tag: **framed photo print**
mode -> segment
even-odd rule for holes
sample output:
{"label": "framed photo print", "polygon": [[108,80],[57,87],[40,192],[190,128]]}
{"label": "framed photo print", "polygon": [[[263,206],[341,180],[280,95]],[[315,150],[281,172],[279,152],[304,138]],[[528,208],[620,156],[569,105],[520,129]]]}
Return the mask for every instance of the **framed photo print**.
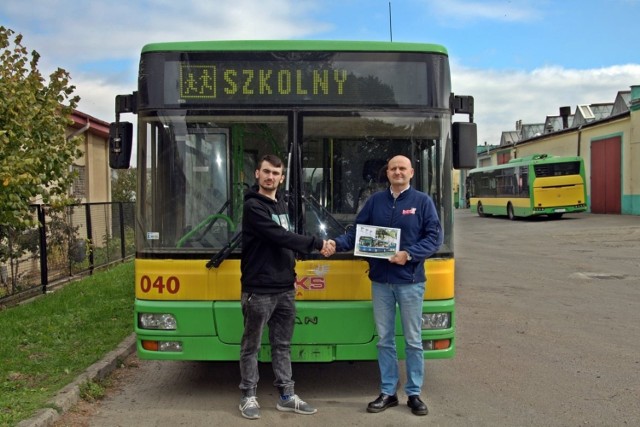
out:
{"label": "framed photo print", "polygon": [[355,242],[354,255],[358,256],[380,258],[390,258],[399,250],[400,234],[401,229],[395,228],[358,224],[356,226],[356,237]]}

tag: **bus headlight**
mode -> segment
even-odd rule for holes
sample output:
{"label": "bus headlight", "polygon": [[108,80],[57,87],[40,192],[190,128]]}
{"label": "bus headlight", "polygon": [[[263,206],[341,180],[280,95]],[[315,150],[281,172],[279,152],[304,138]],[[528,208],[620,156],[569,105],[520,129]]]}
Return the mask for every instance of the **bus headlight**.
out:
{"label": "bus headlight", "polygon": [[164,313],[140,313],[138,323],[139,327],[143,329],[166,330],[177,330],[177,323],[175,318],[172,314]]}
{"label": "bus headlight", "polygon": [[447,329],[451,327],[451,318],[449,312],[442,313],[422,313],[422,329],[428,329],[426,330],[437,329]]}

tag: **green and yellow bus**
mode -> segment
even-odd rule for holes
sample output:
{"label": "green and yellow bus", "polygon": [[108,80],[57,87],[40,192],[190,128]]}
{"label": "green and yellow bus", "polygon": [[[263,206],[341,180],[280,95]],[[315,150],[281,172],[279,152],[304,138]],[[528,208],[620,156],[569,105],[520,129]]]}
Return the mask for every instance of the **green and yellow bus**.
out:
{"label": "green and yellow bus", "polygon": [[[241,217],[244,191],[254,183],[254,171],[261,156],[270,152],[286,160],[284,188],[296,232],[330,238],[338,235],[353,223],[361,199],[380,185],[379,172],[389,158],[400,153],[409,157],[416,168],[412,186],[431,195],[436,203],[445,234],[445,243],[437,254],[427,261],[428,283],[423,306],[425,358],[449,358],[455,354],[455,328],[452,169],[475,167],[476,129],[473,120],[473,97],[452,95],[447,49],[439,45],[410,43],[315,41],[207,41],[148,44],[141,51],[137,92],[116,96],[116,121],[110,126],[110,163],[113,168],[129,168],[131,151],[136,152],[137,182],[135,282],[135,328],[138,356],[143,359],[202,360],[238,360],[243,326],[240,302]],[[366,262],[350,253],[331,256],[297,254],[297,317],[291,352],[293,361],[321,362],[377,359],[376,339]],[[137,113],[137,144],[133,144],[133,123],[119,120],[122,113]],[[270,349],[266,337],[258,359],[270,361]],[[452,124],[452,114],[468,114],[469,120]],[[398,351],[403,355],[403,338],[398,331]]]}
{"label": "green and yellow bus", "polygon": [[560,218],[566,213],[582,212],[587,210],[584,163],[581,157],[560,157],[543,154],[539,154],[526,157],[514,159],[504,164],[473,169],[468,173],[467,182],[470,209],[480,216],[495,215],[506,216],[513,220],[519,217],[546,215],[552,218]]}

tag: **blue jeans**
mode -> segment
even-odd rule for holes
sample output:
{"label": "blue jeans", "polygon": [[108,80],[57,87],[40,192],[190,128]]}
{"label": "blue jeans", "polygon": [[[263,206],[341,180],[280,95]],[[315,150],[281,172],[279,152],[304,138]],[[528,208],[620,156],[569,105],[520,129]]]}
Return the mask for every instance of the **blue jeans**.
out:
{"label": "blue jeans", "polygon": [[407,396],[420,395],[424,374],[424,360],[421,334],[422,320],[422,306],[425,289],[425,282],[410,284],[391,284],[372,282],[372,297],[374,318],[379,339],[377,346],[378,350],[378,360],[381,377],[381,393],[392,395],[396,393],[399,379],[398,361],[395,340],[395,330],[396,304],[399,308],[405,342],[406,354],[406,370],[407,382],[404,388]]}
{"label": "blue jeans", "polygon": [[259,378],[258,363],[257,357],[260,349],[263,331],[266,324],[269,329],[269,340],[271,347],[272,368],[275,376],[274,384],[279,390],[281,395],[294,395],[294,383],[292,379],[291,356],[291,341],[294,329],[296,311],[295,306],[295,290],[272,294],[259,294],[242,292],[241,299],[241,305],[244,318],[244,331],[241,342],[240,363],[241,380],[240,387],[244,395],[255,395]]}

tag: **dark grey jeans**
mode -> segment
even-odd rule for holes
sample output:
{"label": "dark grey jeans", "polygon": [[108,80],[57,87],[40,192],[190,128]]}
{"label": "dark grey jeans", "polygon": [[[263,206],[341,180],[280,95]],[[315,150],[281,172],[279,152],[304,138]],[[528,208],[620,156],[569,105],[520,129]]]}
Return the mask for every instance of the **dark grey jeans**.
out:
{"label": "dark grey jeans", "polygon": [[244,318],[244,331],[241,342],[240,365],[241,380],[240,387],[244,395],[255,395],[259,377],[258,362],[257,358],[265,325],[269,327],[269,340],[271,347],[272,368],[275,376],[274,385],[282,395],[294,395],[294,383],[292,379],[291,358],[290,354],[292,337],[295,323],[295,290],[272,294],[259,294],[242,292],[241,299],[241,305]]}

